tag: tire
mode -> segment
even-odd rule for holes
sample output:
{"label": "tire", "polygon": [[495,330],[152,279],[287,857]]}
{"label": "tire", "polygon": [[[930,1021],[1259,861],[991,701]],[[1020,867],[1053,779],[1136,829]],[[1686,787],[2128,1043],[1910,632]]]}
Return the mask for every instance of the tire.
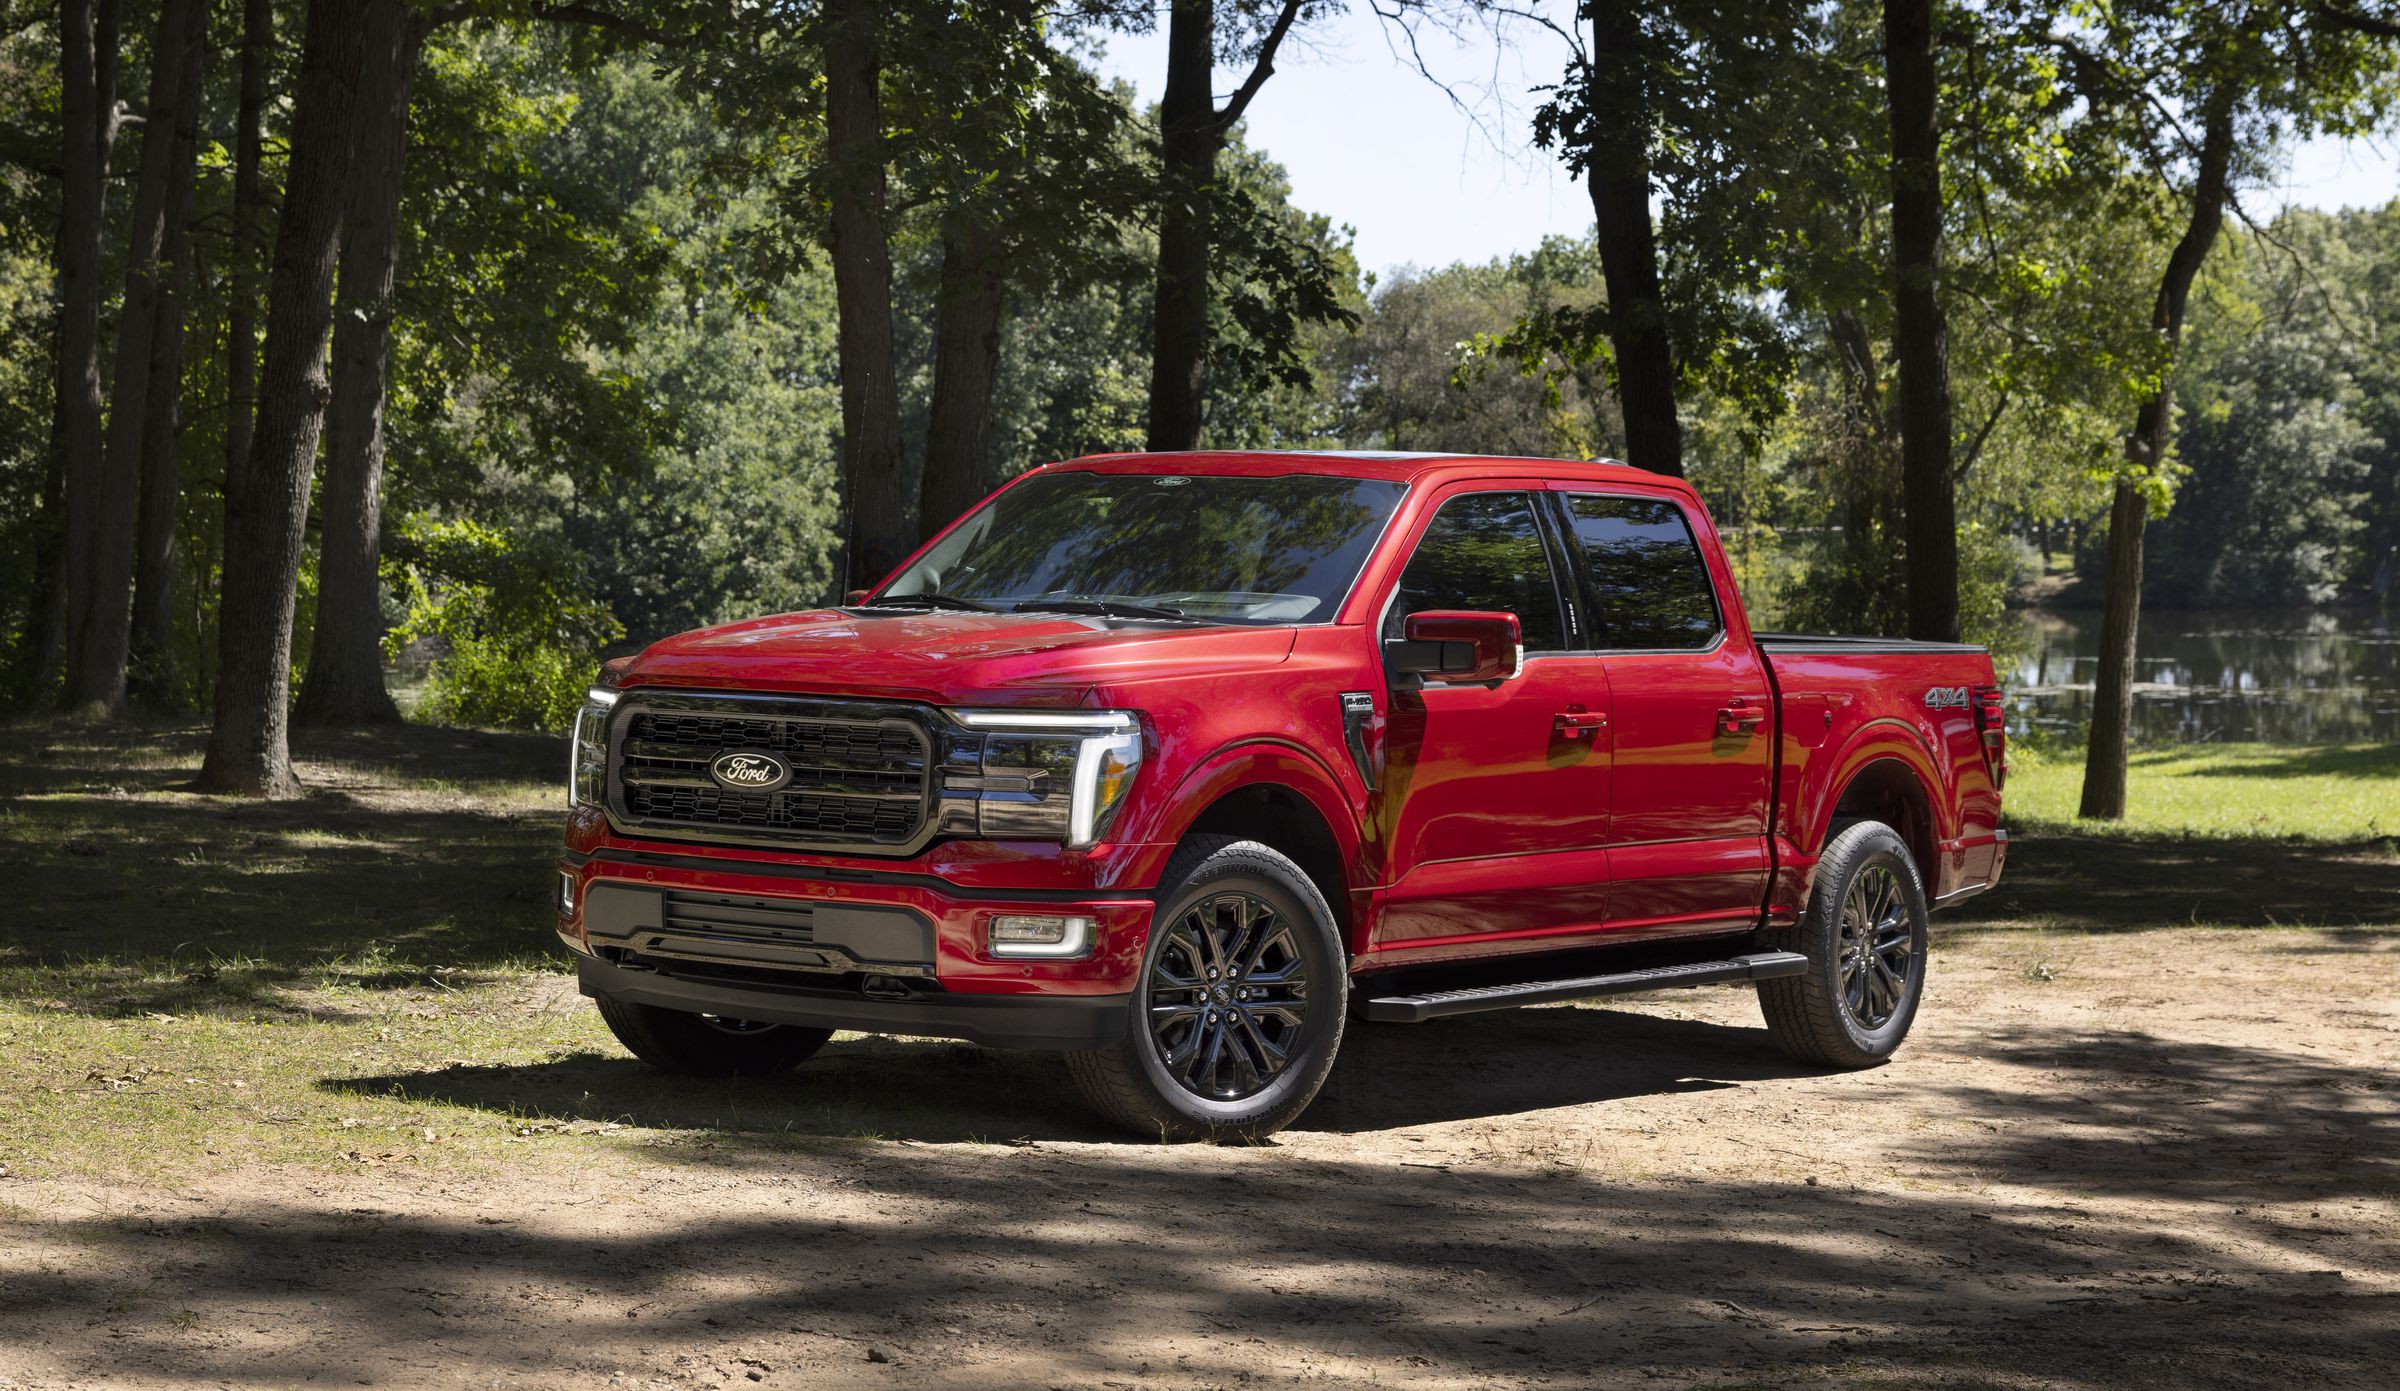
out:
{"label": "tire", "polygon": [[597,1000],[599,1012],[613,1033],[636,1057],[667,1073],[719,1077],[761,1077],[784,1072],[813,1056],[831,1038],[832,1030],[726,1019],[602,997]]}
{"label": "tire", "polygon": [[1110,1122],[1143,1138],[1241,1143],[1259,1141],[1294,1122],[1316,1096],[1335,1061],[1348,1003],[1347,961],[1331,910],[1312,881],[1293,861],[1261,843],[1203,834],[1188,838],[1167,865],[1123,1039],[1106,1048],[1067,1054],[1069,1071],[1085,1100]]}
{"label": "tire", "polygon": [[[1768,946],[1802,953],[1810,962],[1805,974],[1762,981],[1757,988],[1766,1024],[1777,1046],[1796,1059],[1848,1069],[1876,1066],[1889,1059],[1907,1035],[1923,992],[1926,969],[1928,907],[1917,867],[1900,835],[1882,822],[1858,821],[1836,831],[1819,863],[1809,903],[1798,926],[1769,936]],[[1864,925],[1863,935],[1845,924]]]}

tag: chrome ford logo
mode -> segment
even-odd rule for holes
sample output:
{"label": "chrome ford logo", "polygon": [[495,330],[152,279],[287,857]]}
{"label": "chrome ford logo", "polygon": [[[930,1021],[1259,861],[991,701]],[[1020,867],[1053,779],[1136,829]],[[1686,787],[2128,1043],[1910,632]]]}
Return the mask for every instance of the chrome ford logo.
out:
{"label": "chrome ford logo", "polygon": [[738,751],[721,754],[710,764],[710,774],[720,785],[736,791],[757,792],[771,791],[783,786],[791,777],[791,770],[783,760],[769,753]]}

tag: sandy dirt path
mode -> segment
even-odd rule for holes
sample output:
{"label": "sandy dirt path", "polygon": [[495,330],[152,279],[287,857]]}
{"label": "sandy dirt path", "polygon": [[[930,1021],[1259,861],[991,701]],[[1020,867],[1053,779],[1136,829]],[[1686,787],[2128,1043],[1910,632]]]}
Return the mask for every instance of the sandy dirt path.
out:
{"label": "sandy dirt path", "polygon": [[[1312,1381],[1438,1387],[1553,1385],[2392,1388],[2400,1373],[2400,936],[2297,930],[1938,937],[1929,1002],[1901,1059],[1870,1074],[1814,1074],[1770,1050],[1747,990],[1713,989],[1600,1008],[1558,1007],[1409,1028],[1358,1027],[1325,1100],[1275,1146],[1247,1150],[1119,1144],[1047,1094],[982,1098],[1032,1117],[1028,1139],[995,1145],[944,1133],[756,1148],[742,1138],[566,1169],[540,1157],[485,1177],[276,1169],[171,1188],[0,1178],[0,1387],[249,1386],[1269,1386]],[[1055,1064],[1002,1069],[973,1049],[872,1040],[836,1044],[810,1069],[973,1095],[981,1078],[1037,1093]]]}

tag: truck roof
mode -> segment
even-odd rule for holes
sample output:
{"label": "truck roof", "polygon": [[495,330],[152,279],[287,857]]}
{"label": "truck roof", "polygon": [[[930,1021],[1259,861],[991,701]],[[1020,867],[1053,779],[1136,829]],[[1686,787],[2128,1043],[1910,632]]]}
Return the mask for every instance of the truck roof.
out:
{"label": "truck roof", "polygon": [[1690,491],[1683,480],[1641,470],[1611,459],[1594,461],[1434,452],[1230,450],[1226,451],[1136,452],[1093,455],[1046,465],[1045,470],[1168,475],[1186,473],[1263,477],[1304,473],[1375,479],[1410,483],[1482,474],[1501,476],[1531,472],[1548,477],[1587,477],[1596,482],[1636,482]]}

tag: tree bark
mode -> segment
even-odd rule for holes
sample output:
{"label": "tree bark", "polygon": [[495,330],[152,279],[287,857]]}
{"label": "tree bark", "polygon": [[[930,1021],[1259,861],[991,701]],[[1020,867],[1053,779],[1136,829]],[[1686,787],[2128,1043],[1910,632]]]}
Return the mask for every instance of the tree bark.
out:
{"label": "tree bark", "polygon": [[26,673],[30,684],[45,686],[57,675],[60,654],[70,643],[88,599],[81,583],[97,536],[104,449],[99,341],[101,256],[107,167],[116,126],[114,99],[115,3],[66,0],[61,5],[61,202],[53,252],[58,320],[55,339],[53,415],[44,502],[55,488],[56,508],[45,507],[45,523],[36,535],[37,590],[32,599]]}
{"label": "tree bark", "polygon": [[1004,292],[997,233],[988,225],[964,216],[951,218],[945,226],[936,315],[934,371],[925,469],[919,514],[921,539],[929,539],[982,498],[989,453],[991,406],[1000,352],[1000,323]]}
{"label": "tree bark", "polygon": [[164,258],[169,194],[174,181],[175,131],[190,12],[198,0],[163,0],[157,13],[138,178],[127,233],[125,283],[115,351],[114,393],[98,475],[84,495],[91,510],[82,527],[70,589],[66,703],[111,716],[123,708],[130,632],[130,604],[150,368],[160,288],[169,271]]}
{"label": "tree bark", "polygon": [[254,434],[258,356],[256,316],[264,285],[267,250],[262,174],[263,150],[262,128],[273,42],[274,0],[246,0],[241,55],[232,213],[234,246],[226,348],[225,495],[228,506],[246,476]]}
{"label": "tree bark", "polygon": [[845,548],[846,587],[871,587],[903,559],[911,533],[894,361],[891,258],[886,221],[886,180],[880,86],[880,7],[871,0],[827,0],[825,54],[831,258],[836,289],[843,426],[843,471],[849,514]]}
{"label": "tree bark", "polygon": [[161,259],[163,265],[145,392],[145,419],[141,446],[139,525],[136,543],[129,680],[134,696],[156,706],[177,702],[173,649],[174,560],[180,504],[179,428],[188,284],[192,259],[190,222],[197,168],[197,138],[205,71],[208,4],[187,5],[187,23],[173,124],[173,145]]}
{"label": "tree bark", "polygon": [[374,13],[360,98],[360,135],[339,269],[322,503],[318,600],[309,662],[293,715],[303,725],[352,726],[398,721],[399,715],[383,683],[379,565],[389,345],[399,246],[399,222],[410,93],[426,27],[403,0],[369,0]]}
{"label": "tree bark", "polygon": [[1895,342],[1906,545],[1905,554],[1909,636],[1918,640],[1956,641],[1960,634],[1955,488],[1952,467],[1952,400],[1948,376],[1946,320],[1939,293],[1942,217],[1936,72],[1933,48],[1933,0],[1884,0],[1883,20],[1892,152]]}
{"label": "tree bark", "polygon": [[2142,404],[2126,448],[2129,470],[2116,484],[2111,508],[2104,618],[2091,731],[2078,816],[2114,820],[2124,816],[2132,678],[2137,644],[2144,536],[2150,508],[2138,478],[2154,474],[2165,464],[2173,442],[2172,376],[2190,288],[2221,229],[2234,147],[2234,93],[2221,89],[2207,102],[2187,228],[2169,257],[2154,304],[2153,328],[2165,342],[2166,355],[2156,392]]}
{"label": "tree bark", "polygon": [[1593,42],[1587,96],[1595,133],[1588,174],[1608,309],[1607,319],[1628,464],[1671,476],[1682,477],[1681,434],[1676,398],[1678,368],[1658,268],[1647,151],[1653,120],[1649,97],[1649,62],[1636,9],[1627,3],[1593,6]]}
{"label": "tree bark", "polygon": [[228,488],[214,726],[199,781],[202,789],[277,797],[297,791],[288,749],[288,700],[296,592],[314,459],[330,390],[325,362],[332,287],[348,184],[344,174],[356,148],[357,104],[367,7],[359,0],[309,0],[287,180],[269,285],[258,419],[252,454],[239,486]]}
{"label": "tree bark", "polygon": [[1174,0],[1170,8],[1166,79],[1161,108],[1160,228],[1153,311],[1153,362],[1148,404],[1147,447],[1157,452],[1195,449],[1203,422],[1211,260],[1209,212],[1222,136],[1213,90],[1215,51],[1215,0]]}

